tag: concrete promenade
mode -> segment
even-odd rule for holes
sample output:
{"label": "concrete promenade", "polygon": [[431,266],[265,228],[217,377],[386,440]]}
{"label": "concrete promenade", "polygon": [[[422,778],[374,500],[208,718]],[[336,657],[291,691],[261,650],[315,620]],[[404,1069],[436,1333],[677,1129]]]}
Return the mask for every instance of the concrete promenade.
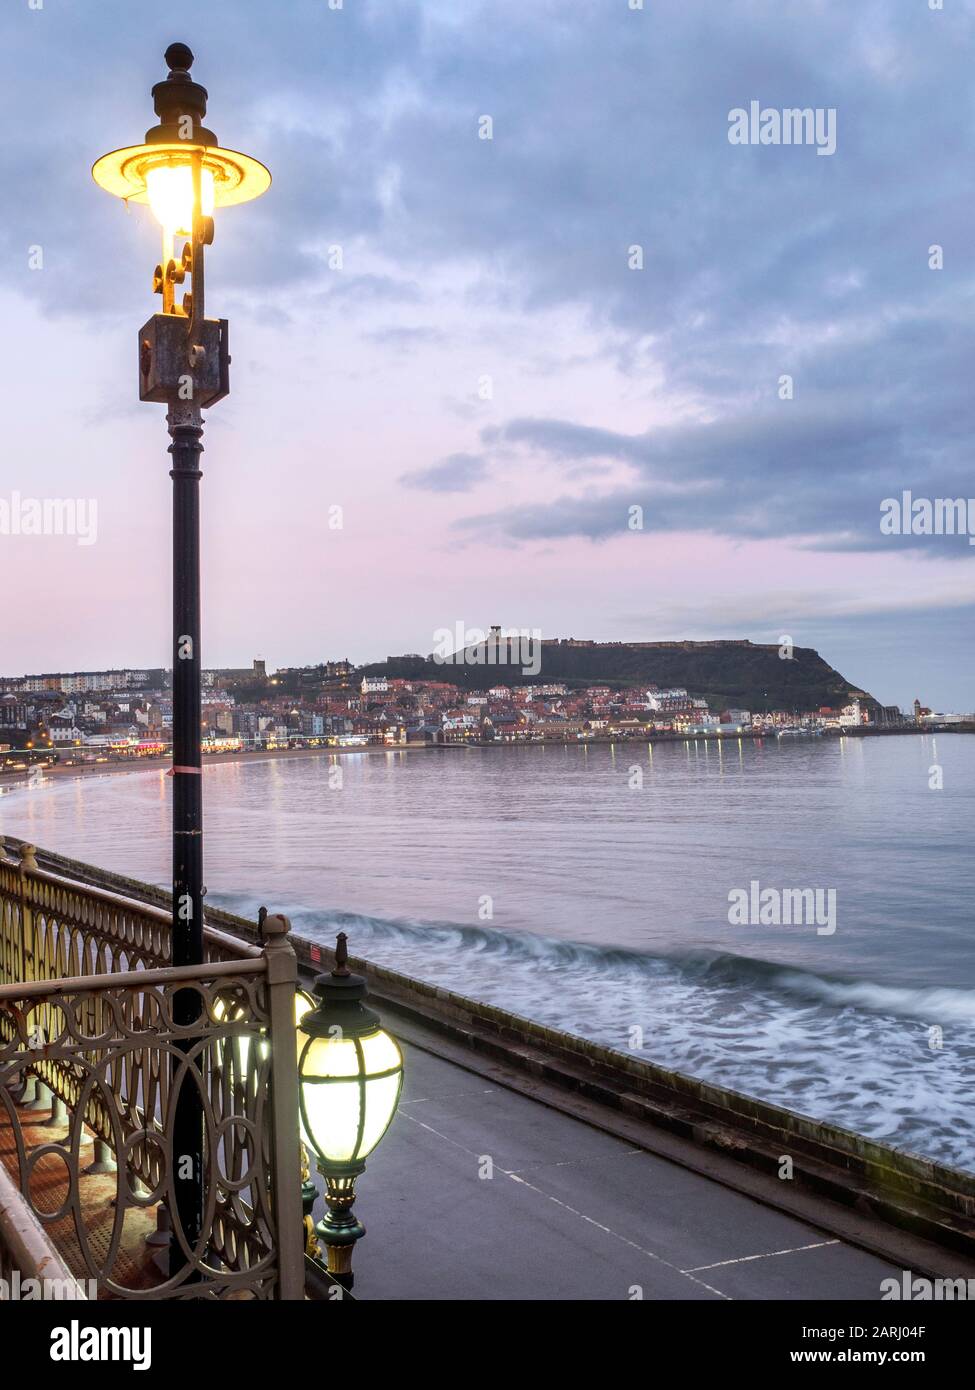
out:
{"label": "concrete promenade", "polygon": [[900,1274],[896,1267],[794,1218],[417,1047],[406,1044],[406,1079],[400,1112],[360,1182],[357,1210],[369,1231],[356,1250],[356,1297],[361,1300],[627,1300],[639,1295],[650,1300],[879,1300],[881,1279]]}

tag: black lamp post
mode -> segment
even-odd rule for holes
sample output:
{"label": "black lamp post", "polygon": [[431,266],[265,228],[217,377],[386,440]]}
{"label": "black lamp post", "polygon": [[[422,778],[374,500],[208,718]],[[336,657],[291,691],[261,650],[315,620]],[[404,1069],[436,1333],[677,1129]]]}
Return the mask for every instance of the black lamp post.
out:
{"label": "black lamp post", "polygon": [[[151,89],[159,124],[148,130],[144,144],[114,151],[95,162],[92,173],[99,186],[129,202],[148,203],[163,228],[163,255],[153,275],[153,290],[162,296],[162,313],[154,314],[139,334],[139,399],[167,404],[173,487],[173,906],[171,959],[174,966],[203,964],[203,856],[201,717],[199,490],[203,427],[202,411],[229,394],[228,321],[205,318],[205,248],[214,242],[213,208],[249,200],[266,191],[271,178],[264,166],[247,156],[220,148],[215,134],[203,126],[208,93],[188,75],[194,56],[185,44],[171,44],[165,55],[169,75]],[[170,1178],[178,1222],[174,1223],[191,1253],[201,1237],[203,1207],[203,1101],[189,1071],[176,1096]],[[174,1022],[186,1027],[199,1017],[200,997],[187,988],[174,996]],[[170,1275],[178,1275],[188,1260],[178,1238],[172,1239]],[[177,304],[176,289],[189,275],[193,287]],[[186,237],[177,260],[173,243]],[[190,1038],[182,1043],[184,1052],[193,1046]]]}

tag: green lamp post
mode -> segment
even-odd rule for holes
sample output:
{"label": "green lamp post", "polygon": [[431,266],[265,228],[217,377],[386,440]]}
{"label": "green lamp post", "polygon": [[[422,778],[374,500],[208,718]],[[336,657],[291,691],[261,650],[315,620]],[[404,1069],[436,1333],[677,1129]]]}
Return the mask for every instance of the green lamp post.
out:
{"label": "green lamp post", "polygon": [[353,1281],[351,1266],[354,1245],[366,1232],[353,1211],[356,1179],[365,1169],[365,1160],[381,1140],[393,1119],[402,1089],[403,1057],[396,1040],[382,1028],[379,1016],[363,1002],[367,995],[366,980],[349,972],[346,933],[338,933],[333,972],[318,977],[313,988],[318,1004],[298,1020],[298,1057],[301,1135],[313,1154],[325,1184],[325,1215],[314,1230],[325,1250],[327,1270],[344,1288],[351,1289]]}

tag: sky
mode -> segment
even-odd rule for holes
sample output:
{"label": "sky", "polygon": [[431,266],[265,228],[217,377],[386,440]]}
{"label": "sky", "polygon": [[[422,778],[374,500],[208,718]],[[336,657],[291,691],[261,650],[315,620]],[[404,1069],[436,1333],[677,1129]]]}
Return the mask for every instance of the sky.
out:
{"label": "sky", "polygon": [[[602,640],[743,638],[811,647],[882,702],[975,709],[975,549],[964,535],[884,534],[883,500],[975,496],[971,454],[975,238],[972,234],[974,0],[705,0],[275,0],[206,0],[176,22],[144,0],[5,0],[0,28],[4,59],[0,303],[7,409],[0,523],[18,499],[82,499],[97,506],[95,537],[0,534],[0,674],[170,664],[170,484],[164,407],[137,401],[137,331],[160,304],[150,292],[159,236],[149,212],[108,197],[89,178],[99,154],[144,139],[169,42],[189,43],[220,143],[262,159],[275,178],[264,199],[220,214],[207,268],[208,312],[230,319],[233,394],[208,413],[203,461],[204,665],[285,665],[431,651],[441,629],[503,627]],[[832,123],[835,151],[814,144],[732,143],[732,111],[810,108]]]}

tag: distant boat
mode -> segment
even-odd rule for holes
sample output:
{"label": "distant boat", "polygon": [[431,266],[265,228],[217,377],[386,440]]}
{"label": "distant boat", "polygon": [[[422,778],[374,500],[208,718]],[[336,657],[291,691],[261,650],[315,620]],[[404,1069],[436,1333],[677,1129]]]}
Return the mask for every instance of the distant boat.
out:
{"label": "distant boat", "polygon": [[821,729],[813,728],[808,728],[797,726],[784,726],[776,731],[777,738],[801,737],[819,737],[822,733]]}

